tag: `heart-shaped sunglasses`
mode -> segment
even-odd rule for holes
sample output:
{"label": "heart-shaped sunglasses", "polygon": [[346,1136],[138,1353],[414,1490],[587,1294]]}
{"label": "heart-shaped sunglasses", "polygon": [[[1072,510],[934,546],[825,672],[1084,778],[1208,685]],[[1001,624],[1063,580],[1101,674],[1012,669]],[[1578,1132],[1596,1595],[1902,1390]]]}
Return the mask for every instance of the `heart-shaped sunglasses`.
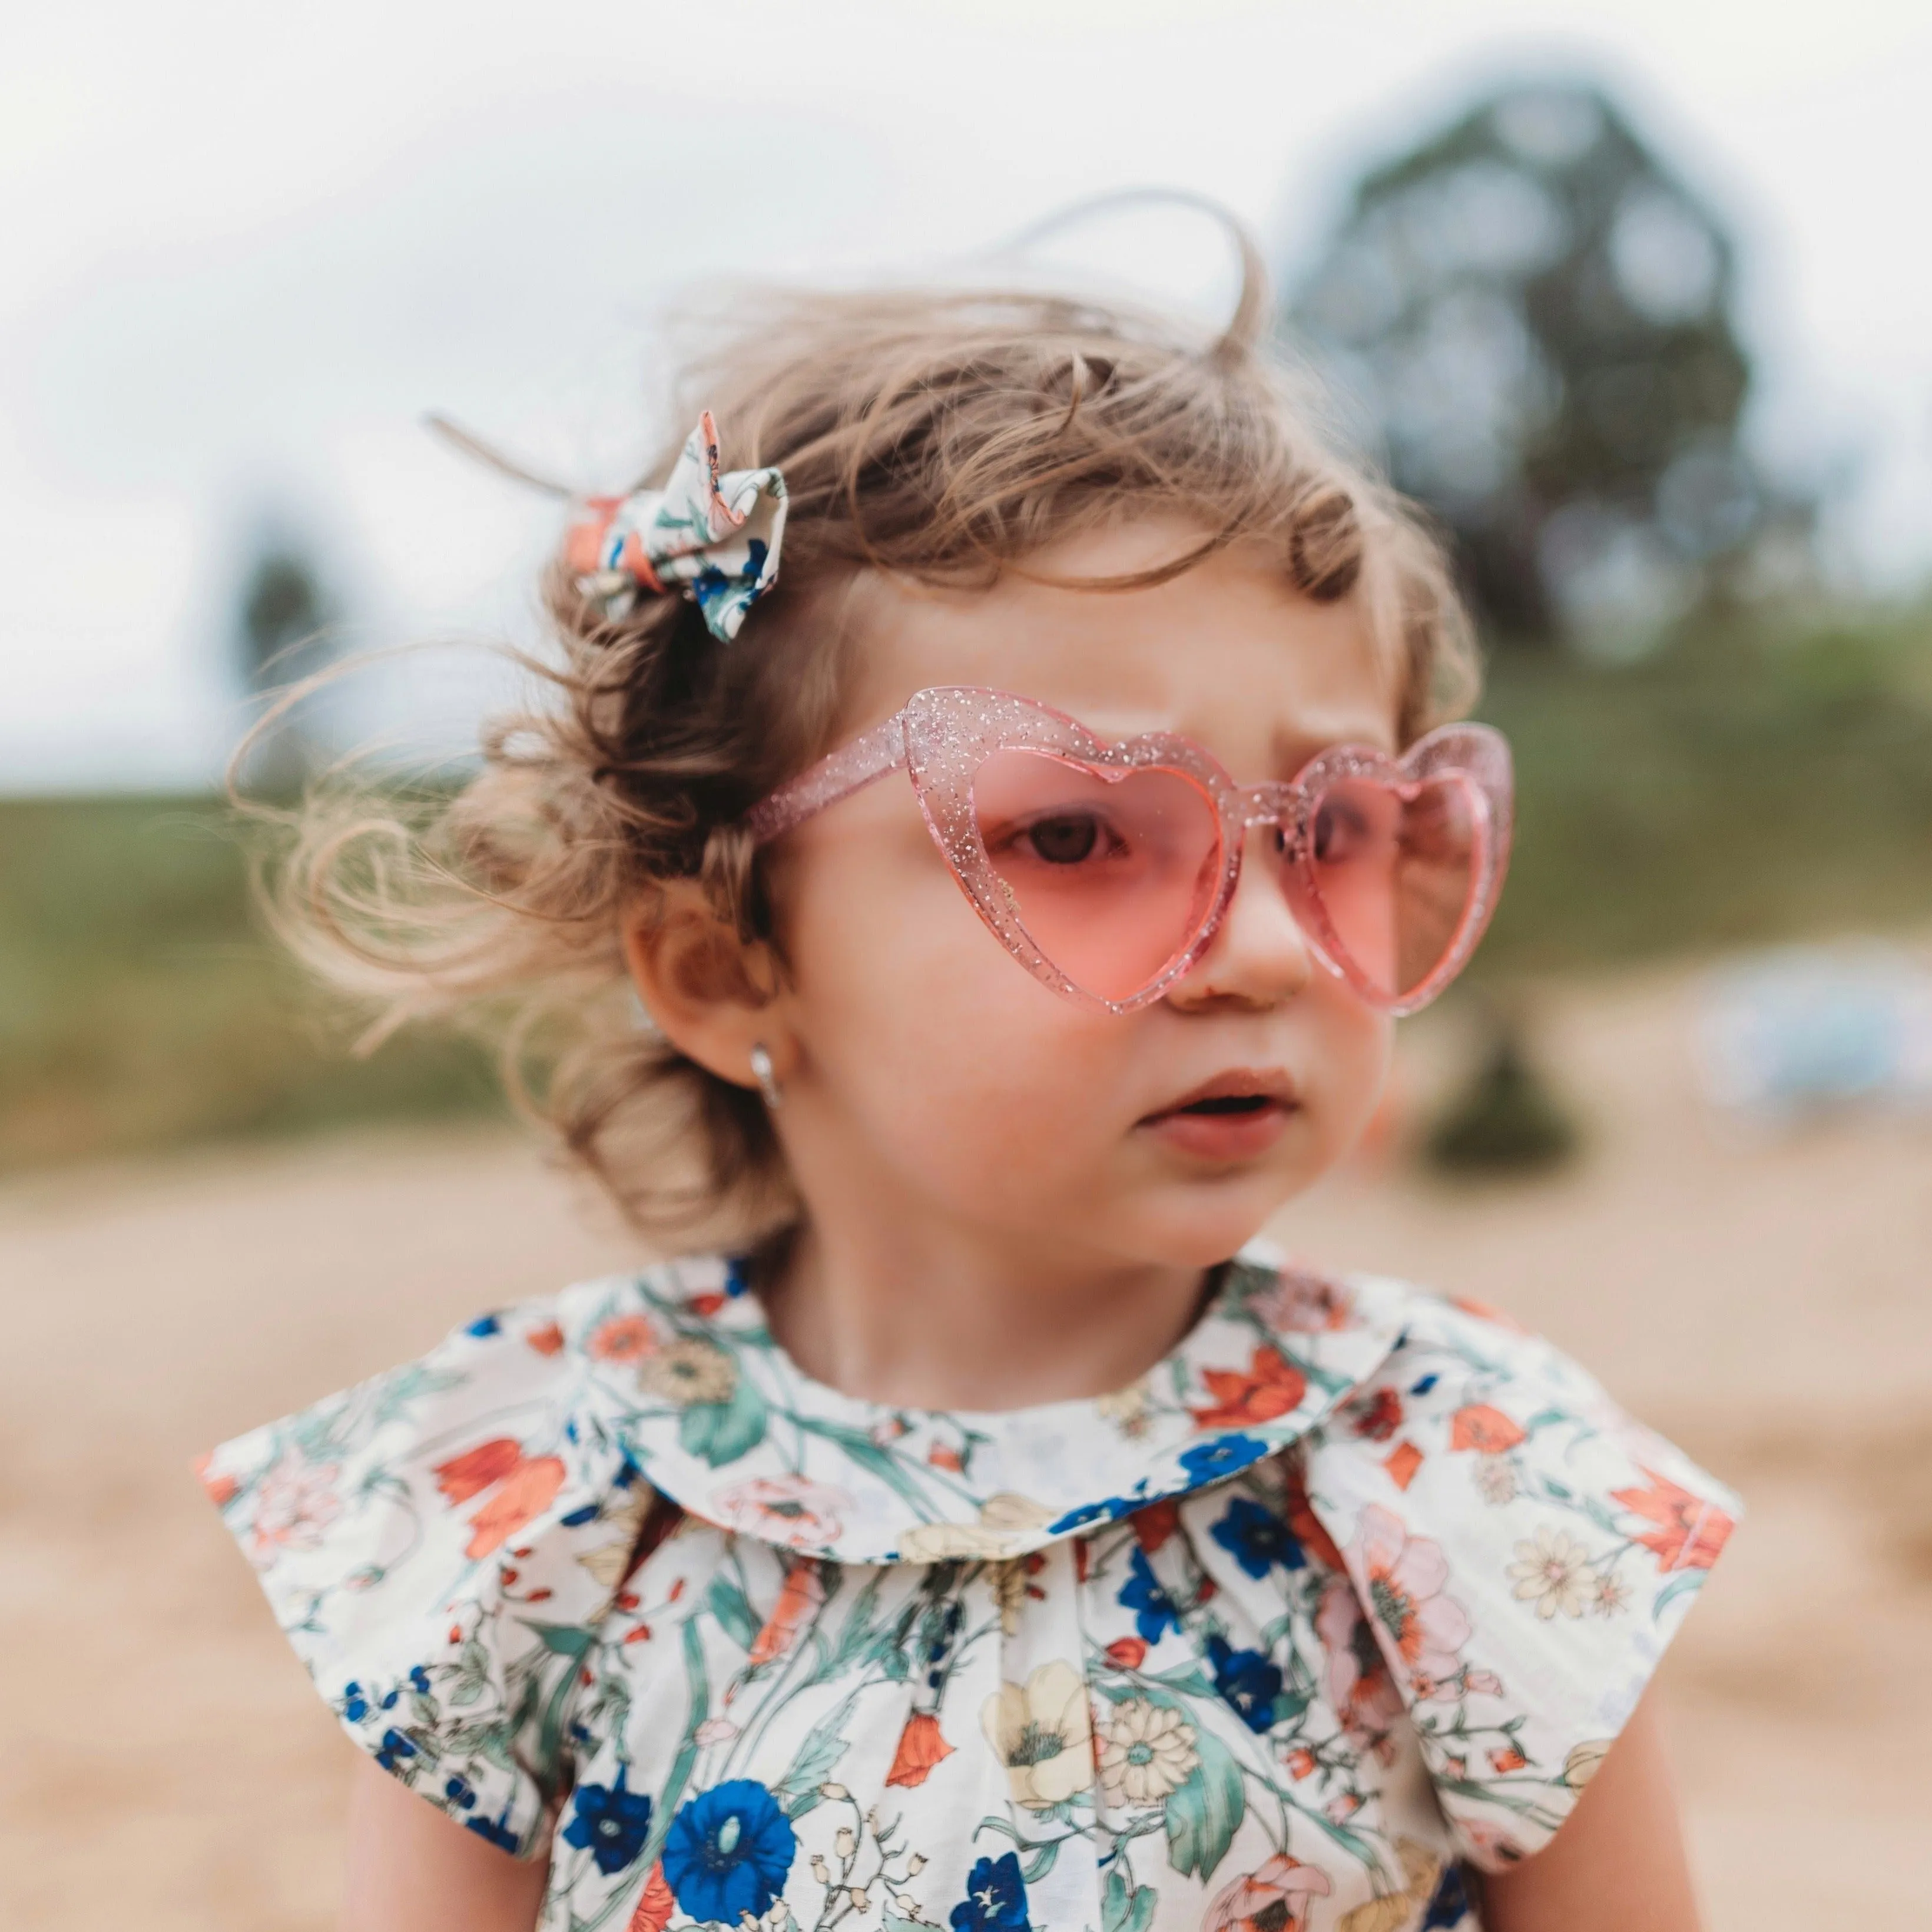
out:
{"label": "heart-shaped sunglasses", "polygon": [[1502,734],[1480,724],[1448,725],[1422,737],[1398,760],[1372,748],[1346,745],[1321,752],[1290,782],[1240,788],[1205,749],[1182,736],[1155,733],[1109,745],[1052,707],[997,691],[958,687],[920,690],[903,709],[778,788],[748,814],[746,828],[760,845],[895,770],[906,769],[931,833],[967,897],[1012,956],[1049,986],[1082,1004],[1122,1014],[1157,1000],[1206,951],[1237,888],[1248,830],[1272,828],[1282,890],[1309,944],[1324,965],[1372,1005],[1399,1016],[1426,1005],[1461,970],[1487,926],[1508,864],[1512,814],[1511,758]]}

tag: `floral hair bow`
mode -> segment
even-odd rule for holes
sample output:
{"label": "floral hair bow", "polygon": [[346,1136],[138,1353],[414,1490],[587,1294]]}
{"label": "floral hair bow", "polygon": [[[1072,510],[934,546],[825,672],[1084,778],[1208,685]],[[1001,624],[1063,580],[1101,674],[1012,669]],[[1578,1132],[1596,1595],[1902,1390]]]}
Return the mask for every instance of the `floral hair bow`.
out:
{"label": "floral hair bow", "polygon": [[608,615],[619,618],[633,609],[640,591],[663,595],[677,585],[697,604],[707,628],[722,642],[735,638],[748,610],[776,581],[788,497],[782,475],[776,466],[720,474],[718,434],[709,410],[702,414],[662,490],[642,490],[625,497],[589,499],[586,514],[569,532],[565,554],[584,595],[601,602]]}

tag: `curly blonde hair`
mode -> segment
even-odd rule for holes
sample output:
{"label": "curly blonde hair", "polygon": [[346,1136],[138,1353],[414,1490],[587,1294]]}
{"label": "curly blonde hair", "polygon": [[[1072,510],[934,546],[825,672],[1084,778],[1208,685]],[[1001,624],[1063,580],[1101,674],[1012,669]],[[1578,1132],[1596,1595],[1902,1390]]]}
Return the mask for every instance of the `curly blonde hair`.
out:
{"label": "curly blonde hair", "polygon": [[[985,586],[1058,540],[1132,515],[1178,514],[1203,531],[1198,548],[1141,577],[1083,580],[1096,592],[1162,580],[1237,542],[1268,545],[1290,584],[1316,602],[1360,599],[1371,634],[1390,656],[1402,742],[1464,705],[1475,687],[1471,633],[1439,543],[1413,512],[1335,447],[1306,389],[1270,355],[1264,279],[1244,236],[1245,284],[1233,322],[1210,338],[1156,314],[1060,295],[976,291],[737,296],[682,378],[682,422],[708,404],[722,428],[726,467],[781,466],[790,495],[782,580],[730,647],[719,646],[689,602],[664,596],[613,620],[556,564],[544,585],[555,655],[541,664],[540,698],[487,727],[479,769],[455,794],[322,784],[284,820],[290,836],[269,883],[273,922],[308,965],[371,1014],[365,1048],[406,1023],[440,1018],[478,1028],[496,1042],[512,1095],[554,1130],[566,1158],[596,1175],[634,1226],[661,1244],[744,1243],[784,1227],[797,1205],[762,1103],[687,1059],[644,1021],[628,981],[620,934],[665,880],[698,879],[722,923],[748,940],[773,936],[761,865],[740,824],[751,805],[833,746],[855,640],[838,620],[839,592],[865,572],[950,587]],[[662,482],[676,452],[669,448],[643,479]]]}

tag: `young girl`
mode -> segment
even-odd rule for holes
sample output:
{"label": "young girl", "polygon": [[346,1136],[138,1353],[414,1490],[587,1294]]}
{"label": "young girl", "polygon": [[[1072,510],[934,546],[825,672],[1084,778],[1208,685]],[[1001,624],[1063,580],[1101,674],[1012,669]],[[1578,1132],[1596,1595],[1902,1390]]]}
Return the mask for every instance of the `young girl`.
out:
{"label": "young girl", "polygon": [[698,1925],[790,1932],[1688,1931],[1696,1921],[1646,1680],[1732,1528],[1735,1502],[1562,1357],[1495,1312],[1388,1280],[1309,1272],[1254,1238],[1347,1150],[1377,1106],[1393,1026],[1454,976],[1487,922],[1509,847],[1509,760],[1495,734],[1438,722],[1468,680],[1466,637],[1442,560],[1414,520],[1328,448],[1264,356],[1252,266],[1234,325],[1221,339],[1069,299],[907,292],[794,301],[722,331],[692,387],[716,409],[646,490],[586,506],[552,580],[556,696],[490,734],[480,772],[427,831],[315,806],[284,902],[309,952],[401,1019],[482,1005],[502,1016],[566,1147],[676,1260],[478,1318],[426,1357],[218,1450],[206,1477],[298,1652],[366,1760],[352,1799],[347,1923],[362,1932],[655,1932]]}

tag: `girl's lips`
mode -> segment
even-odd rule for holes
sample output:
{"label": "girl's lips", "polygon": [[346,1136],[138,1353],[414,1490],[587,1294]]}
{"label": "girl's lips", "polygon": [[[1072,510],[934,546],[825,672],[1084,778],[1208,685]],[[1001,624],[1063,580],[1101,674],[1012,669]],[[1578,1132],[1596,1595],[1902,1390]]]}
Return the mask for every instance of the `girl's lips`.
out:
{"label": "girl's lips", "polygon": [[1174,1150],[1209,1161],[1230,1163],[1253,1159],[1268,1150],[1280,1137],[1296,1108],[1292,1105],[1269,1098],[1242,1111],[1219,1112],[1171,1112],[1148,1118],[1141,1125]]}
{"label": "girl's lips", "polygon": [[1139,1124],[1175,1150],[1214,1162],[1236,1162],[1261,1155],[1277,1140],[1300,1104],[1292,1079],[1281,1069],[1237,1069],[1215,1077]]}

